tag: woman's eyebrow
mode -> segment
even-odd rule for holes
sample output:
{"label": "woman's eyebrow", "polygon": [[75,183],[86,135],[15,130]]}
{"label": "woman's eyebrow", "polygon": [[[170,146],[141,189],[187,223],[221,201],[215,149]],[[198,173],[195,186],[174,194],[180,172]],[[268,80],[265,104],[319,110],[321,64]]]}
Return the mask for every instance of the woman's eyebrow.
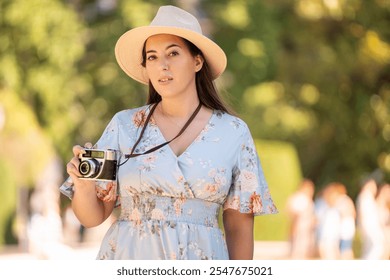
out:
{"label": "woman's eyebrow", "polygon": [[[181,46],[176,44],[172,44],[168,46],[167,45],[166,50],[168,50],[168,49],[173,47],[177,47],[181,48]],[[158,51],[154,50],[149,50],[145,53],[155,53]]]}

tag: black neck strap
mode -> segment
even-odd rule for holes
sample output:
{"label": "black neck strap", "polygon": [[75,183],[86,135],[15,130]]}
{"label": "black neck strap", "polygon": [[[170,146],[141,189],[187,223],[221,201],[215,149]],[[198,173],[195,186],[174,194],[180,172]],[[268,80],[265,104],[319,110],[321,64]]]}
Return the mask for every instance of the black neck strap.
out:
{"label": "black neck strap", "polygon": [[149,122],[152,115],[158,104],[157,102],[151,109],[146,119],[140,135],[133,147],[130,154],[125,154],[125,158],[129,159],[130,158],[136,157],[142,155],[148,154],[157,150],[168,144],[180,136],[186,129],[194,119],[200,110],[202,105],[200,102],[198,106],[196,109],[184,125],[183,127],[176,136],[172,139],[168,141],[139,154],[134,153],[135,150],[137,146],[141,140],[147,125]]}

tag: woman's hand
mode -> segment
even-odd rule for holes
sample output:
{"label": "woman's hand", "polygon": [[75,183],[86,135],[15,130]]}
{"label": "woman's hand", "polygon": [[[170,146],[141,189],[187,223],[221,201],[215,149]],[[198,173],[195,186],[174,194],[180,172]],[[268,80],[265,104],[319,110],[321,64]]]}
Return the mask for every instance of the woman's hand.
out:
{"label": "woman's hand", "polygon": [[73,152],[74,157],[70,160],[66,166],[66,170],[69,175],[72,179],[74,183],[78,182],[81,175],[79,171],[80,159],[80,155],[84,153],[85,152],[85,148],[89,149],[92,148],[92,144],[88,142],[83,147],[79,145],[75,145],[72,150]]}
{"label": "woman's hand", "polygon": [[95,180],[88,180],[82,179],[79,171],[80,159],[80,155],[84,153],[86,149],[92,149],[92,143],[86,143],[83,147],[79,145],[75,145],[73,148],[73,153],[74,157],[66,164],[67,172],[72,179],[74,184],[74,195],[72,201],[72,208],[76,216],[85,227],[94,227],[104,222],[109,217],[113,210],[115,204],[116,184],[114,183],[108,184],[108,190],[103,192],[108,192],[108,195],[103,195],[102,198],[99,191],[99,199],[96,192],[97,186]]}

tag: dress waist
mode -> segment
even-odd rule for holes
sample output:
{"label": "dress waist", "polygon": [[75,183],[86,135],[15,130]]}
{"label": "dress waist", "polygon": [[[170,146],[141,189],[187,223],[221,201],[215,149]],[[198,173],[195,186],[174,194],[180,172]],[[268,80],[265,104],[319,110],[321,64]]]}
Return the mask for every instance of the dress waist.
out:
{"label": "dress waist", "polygon": [[183,222],[202,225],[210,227],[218,227],[218,216],[221,204],[199,199],[180,197],[173,197],[141,194],[143,195],[134,195],[121,197],[121,213],[118,219],[120,221],[132,221],[136,224],[141,224],[146,221],[177,222]]}

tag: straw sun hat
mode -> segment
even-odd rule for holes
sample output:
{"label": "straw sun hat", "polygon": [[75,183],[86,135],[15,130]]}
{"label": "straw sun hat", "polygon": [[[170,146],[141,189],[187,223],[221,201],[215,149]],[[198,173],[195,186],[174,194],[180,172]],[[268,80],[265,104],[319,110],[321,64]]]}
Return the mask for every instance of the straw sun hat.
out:
{"label": "straw sun hat", "polygon": [[115,53],[117,61],[120,66],[125,73],[135,80],[144,84],[149,84],[149,79],[145,69],[142,65],[142,51],[145,41],[151,36],[159,34],[169,34],[178,36],[186,39],[198,47],[202,52],[211,70],[212,78],[215,79],[221,75],[226,68],[227,60],[224,51],[215,43],[207,37],[203,35],[201,27],[197,19],[189,13],[183,10],[173,6],[161,6],[155,17],[149,26],[143,26],[132,29],[123,34],[117,42],[115,49]]}

